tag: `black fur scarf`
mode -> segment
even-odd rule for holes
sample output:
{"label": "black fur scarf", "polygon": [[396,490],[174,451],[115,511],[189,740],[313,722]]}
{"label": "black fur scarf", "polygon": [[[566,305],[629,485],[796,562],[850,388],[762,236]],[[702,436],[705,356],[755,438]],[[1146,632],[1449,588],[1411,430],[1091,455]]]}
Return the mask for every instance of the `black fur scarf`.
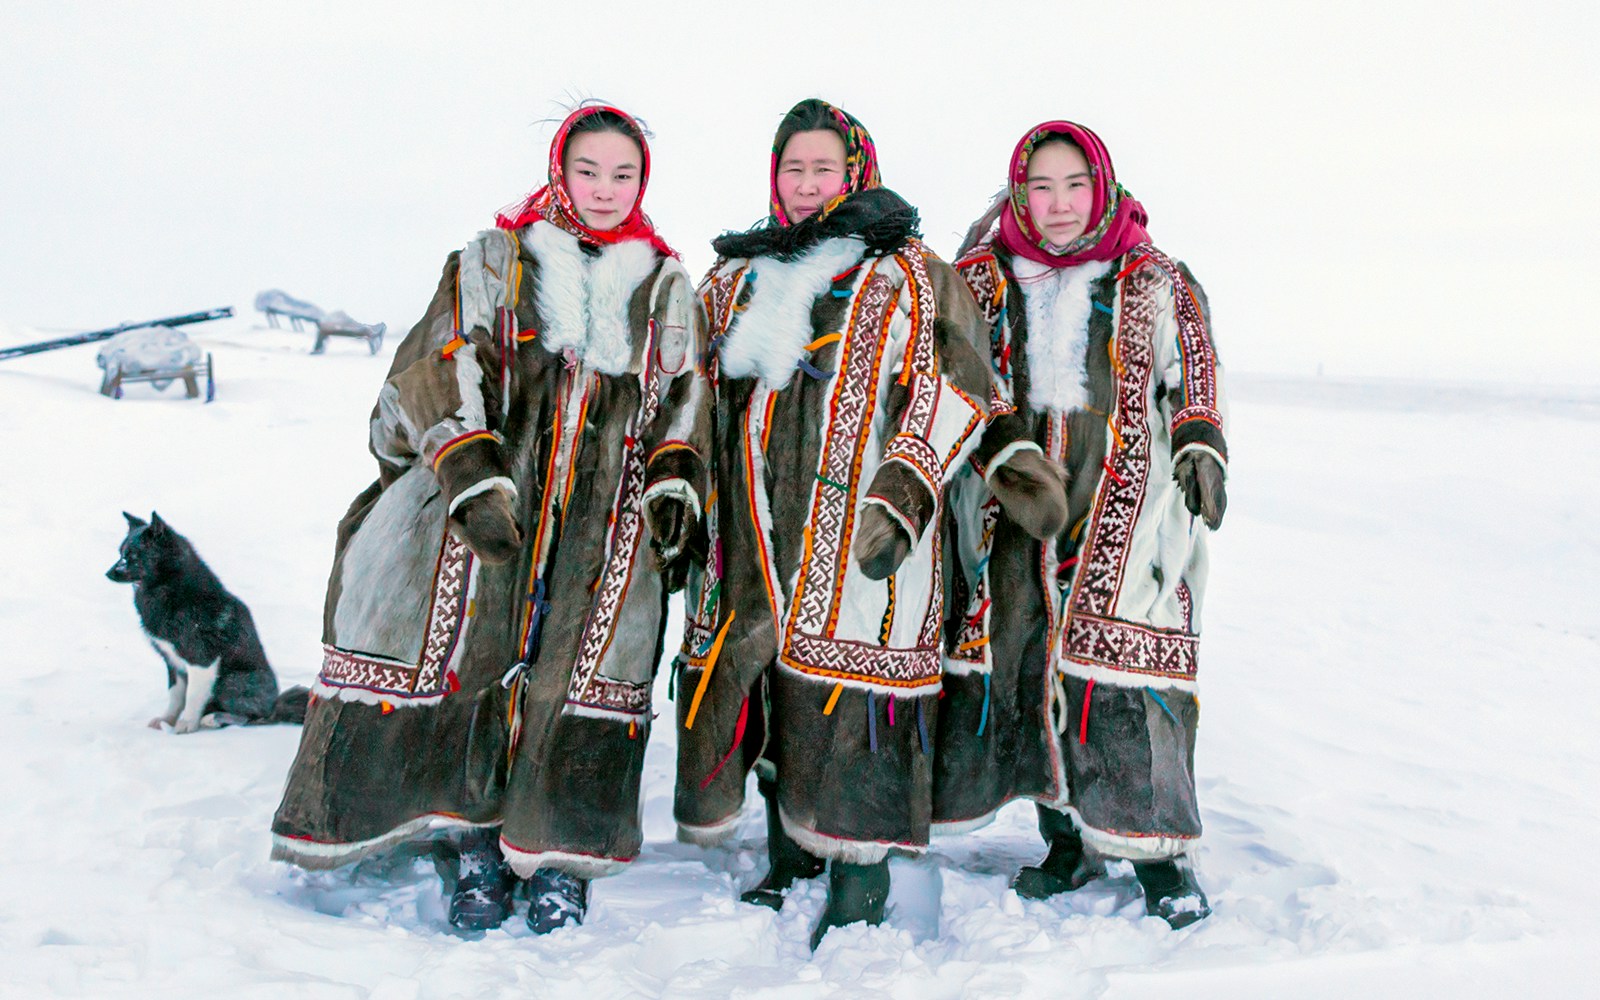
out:
{"label": "black fur scarf", "polygon": [[778,226],[769,221],[745,232],[727,232],[713,240],[713,249],[722,258],[772,257],[782,261],[793,260],[827,238],[855,236],[864,240],[869,254],[882,256],[899,250],[910,239],[920,237],[920,221],[917,211],[893,191],[880,187],[853,194],[825,216],[818,214],[791,226]]}

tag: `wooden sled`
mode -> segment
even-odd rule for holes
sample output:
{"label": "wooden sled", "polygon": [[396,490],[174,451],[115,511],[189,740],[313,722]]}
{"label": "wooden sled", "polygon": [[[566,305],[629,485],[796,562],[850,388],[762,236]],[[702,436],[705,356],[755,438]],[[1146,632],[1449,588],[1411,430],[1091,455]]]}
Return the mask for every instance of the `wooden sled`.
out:
{"label": "wooden sled", "polygon": [[205,402],[209,403],[215,399],[214,367],[212,355],[208,352],[203,360],[172,369],[129,372],[118,368],[106,371],[99,390],[101,394],[116,399],[122,398],[124,385],[141,382],[153,384],[158,391],[164,391],[167,385],[179,380],[184,384],[188,398],[196,398],[201,395],[200,380],[203,375],[205,382]]}

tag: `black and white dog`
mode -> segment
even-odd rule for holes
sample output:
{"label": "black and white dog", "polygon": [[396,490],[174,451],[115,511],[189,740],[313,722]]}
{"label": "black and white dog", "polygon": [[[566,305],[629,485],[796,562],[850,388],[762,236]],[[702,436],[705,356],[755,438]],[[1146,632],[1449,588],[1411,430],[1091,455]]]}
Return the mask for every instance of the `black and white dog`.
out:
{"label": "black and white dog", "polygon": [[116,563],[105,574],[111,581],[133,584],[135,605],[144,633],[167,665],[169,702],[166,714],[150,721],[152,729],[167,723],[179,734],[232,724],[302,723],[308,700],[308,689],[298,686],[280,694],[276,678],[268,662],[247,606],[225,588],[189,543],[154,512],[149,522],[123,512],[129,526]]}

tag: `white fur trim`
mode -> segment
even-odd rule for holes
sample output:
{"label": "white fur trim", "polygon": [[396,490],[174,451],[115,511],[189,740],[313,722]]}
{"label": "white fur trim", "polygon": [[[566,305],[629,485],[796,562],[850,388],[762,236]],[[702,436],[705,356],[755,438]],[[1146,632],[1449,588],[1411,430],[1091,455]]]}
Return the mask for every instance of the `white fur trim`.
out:
{"label": "white fur trim", "polygon": [[452,514],[467,500],[498,487],[502,489],[513,499],[518,495],[514,481],[504,476],[496,476],[481,480],[462,490],[449,504],[448,512]]}
{"label": "white fur trim", "polygon": [[344,843],[325,843],[273,834],[271,860],[288,862],[308,870],[327,870],[353,863],[381,849],[410,839],[425,829],[470,828],[494,827],[500,824],[476,824],[460,818],[438,814],[430,814],[407,822],[380,836],[363,841]]}
{"label": "white fur trim", "polygon": [[1076,809],[1070,806],[1060,810],[1068,814],[1077,828],[1085,844],[1095,850],[1110,857],[1134,861],[1163,860],[1182,856],[1197,844],[1198,838],[1159,836],[1140,837],[1117,834],[1097,829],[1086,824]]}
{"label": "white fur trim", "polygon": [[990,482],[994,473],[1010,459],[1021,453],[1030,451],[1035,452],[1043,456],[1043,450],[1037,443],[1029,441],[1015,441],[1005,446],[991,459],[984,472],[983,477],[986,484]]}
{"label": "white fur trim", "polygon": [[714,824],[704,825],[687,824],[680,821],[677,825],[677,839],[681,842],[703,847],[714,847],[724,842],[736,831],[744,815],[743,807],[730,816]]}
{"label": "white fur trim", "polygon": [[[691,508],[696,522],[702,515],[702,507],[697,491],[683,478],[670,478],[657,482],[645,491],[641,500],[641,510],[647,507],[651,500],[660,496],[667,496],[681,500]],[[690,524],[681,533],[679,543],[675,546],[668,548],[662,548],[660,554],[662,559],[670,561],[679,555],[692,532],[688,530],[694,525]]]}
{"label": "white fur trim", "polygon": [[[919,533],[904,514],[888,501],[878,497],[869,496],[862,503],[862,510],[869,506],[875,506],[884,510],[905,533],[905,537],[915,545],[919,538]],[[854,552],[850,557],[854,562]]]}
{"label": "white fur trim", "polygon": [[442,703],[445,693],[430,696],[403,698],[394,694],[378,692],[361,688],[330,685],[319,679],[311,685],[311,694],[317,698],[379,706],[386,704],[395,708],[429,707]]}
{"label": "white fur trim", "polygon": [[796,844],[817,857],[854,864],[873,864],[886,859],[891,850],[912,853],[921,853],[926,850],[926,845],[884,841],[864,841],[836,837],[816,832],[794,822],[780,806],[779,813],[784,830]]}
{"label": "white fur trim", "polygon": [[931,823],[931,834],[938,836],[955,836],[970,833],[990,825],[996,818],[998,809],[982,816],[967,820],[938,822]]}
{"label": "white fur trim", "polygon": [[754,286],[745,308],[734,319],[720,349],[722,373],[733,378],[759,375],[768,388],[779,389],[787,384],[805,352],[803,348],[815,338],[810,315],[817,298],[829,290],[833,277],[859,261],[865,252],[865,242],[855,236],[827,239],[799,258],[785,262],[770,258],[755,258],[744,280]]}
{"label": "white fur trim", "polygon": [[633,333],[629,324],[629,305],[634,291],[654,270],[657,258],[653,245],[644,240],[632,240],[610,245],[593,258],[584,253],[576,237],[547,222],[538,221],[523,230],[523,240],[540,264],[535,300],[543,327],[537,336],[544,349],[557,353],[571,348],[591,366],[606,374],[617,375],[630,369],[634,354]]}
{"label": "white fur trim", "polygon": [[1098,684],[1105,684],[1121,688],[1161,690],[1173,690],[1191,693],[1197,693],[1197,681],[1160,677],[1116,669],[1098,664],[1086,664],[1063,657],[1057,657],[1057,668],[1059,672],[1080,680],[1093,680]]}
{"label": "white fur trim", "polygon": [[628,712],[623,710],[603,708],[569,701],[563,706],[562,714],[626,723],[638,723],[642,726],[648,720],[649,712]]}
{"label": "white fur trim", "polygon": [[942,673],[948,675],[980,675],[992,673],[992,666],[987,656],[983,662],[973,663],[968,661],[955,659],[945,656],[942,660]]}
{"label": "white fur trim", "polygon": [[1093,309],[1089,293],[1090,284],[1110,271],[1112,261],[1096,261],[1070,267],[1055,268],[1019,256],[1012,262],[1018,285],[1024,296],[1028,324],[1026,351],[1029,368],[1031,406],[1065,414],[1088,404],[1087,373],[1088,328]]}
{"label": "white fur trim", "polygon": [[583,879],[594,879],[616,874],[626,867],[629,861],[555,850],[530,852],[520,850],[510,845],[502,837],[500,847],[507,863],[520,878],[527,878],[540,868],[552,868]]}
{"label": "white fur trim", "polygon": [[830,688],[841,685],[845,688],[881,695],[892,695],[899,698],[925,697],[935,695],[941,687],[941,678],[936,675],[915,686],[887,685],[855,678],[815,674],[797,669],[780,656],[776,665],[778,669],[787,671],[789,675],[812,683],[825,685]]}
{"label": "white fur trim", "polygon": [[1215,459],[1223,471],[1225,481],[1227,470],[1227,461],[1215,448],[1207,444],[1197,442],[1183,446],[1173,456],[1173,464],[1176,465],[1178,459],[1189,452],[1201,452],[1209,455]]}
{"label": "white fur trim", "polygon": [[703,512],[700,497],[692,485],[682,478],[674,477],[656,482],[645,491],[641,499],[641,506],[647,506],[650,500],[658,496],[669,496],[682,500],[690,506],[696,518],[701,517]]}
{"label": "white fur trim", "polygon": [[497,487],[504,489],[513,500],[518,495],[514,481],[508,477],[497,476],[481,480],[462,490],[449,504],[448,513],[453,514],[466,500]]}

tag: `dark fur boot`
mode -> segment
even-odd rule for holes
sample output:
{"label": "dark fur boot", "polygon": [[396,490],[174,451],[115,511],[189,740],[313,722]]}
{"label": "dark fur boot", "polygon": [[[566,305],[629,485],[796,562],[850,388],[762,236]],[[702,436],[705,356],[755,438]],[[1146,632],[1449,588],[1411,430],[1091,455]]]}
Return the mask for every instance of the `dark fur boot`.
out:
{"label": "dark fur boot", "polygon": [[545,934],[564,926],[581,924],[586,914],[588,899],[589,881],[554,869],[540,868],[528,880],[531,900],[526,925],[536,934]]}
{"label": "dark fur boot", "polygon": [[1186,859],[1181,858],[1156,861],[1134,862],[1134,869],[1145,895],[1147,915],[1162,917],[1173,929],[1182,928],[1207,917],[1211,912],[1207,899]]}
{"label": "dark fur boot", "polygon": [[1091,859],[1086,852],[1081,837],[1071,819],[1064,814],[1041,805],[1037,807],[1040,832],[1048,846],[1048,855],[1039,865],[1022,867],[1012,882],[1012,887],[1021,897],[1038,900],[1080,888],[1104,872],[1099,863]]}
{"label": "dark fur boot", "polygon": [[466,831],[461,840],[457,883],[449,905],[449,922],[458,929],[470,931],[488,930],[500,926],[512,911],[512,895],[517,879],[506,864],[498,845],[499,834],[497,828]]}
{"label": "dark fur boot", "polygon": [[786,893],[796,880],[813,878],[823,873],[825,862],[807,852],[792,840],[783,829],[778,810],[775,782],[762,779],[757,782],[766,806],[768,837],[769,871],[759,884],[740,895],[740,901],[780,910]]}
{"label": "dark fur boot", "polygon": [[830,929],[860,922],[875,926],[882,923],[890,884],[887,859],[873,864],[853,864],[835,860],[828,864],[829,878],[828,894],[825,910],[810,940],[813,952]]}

